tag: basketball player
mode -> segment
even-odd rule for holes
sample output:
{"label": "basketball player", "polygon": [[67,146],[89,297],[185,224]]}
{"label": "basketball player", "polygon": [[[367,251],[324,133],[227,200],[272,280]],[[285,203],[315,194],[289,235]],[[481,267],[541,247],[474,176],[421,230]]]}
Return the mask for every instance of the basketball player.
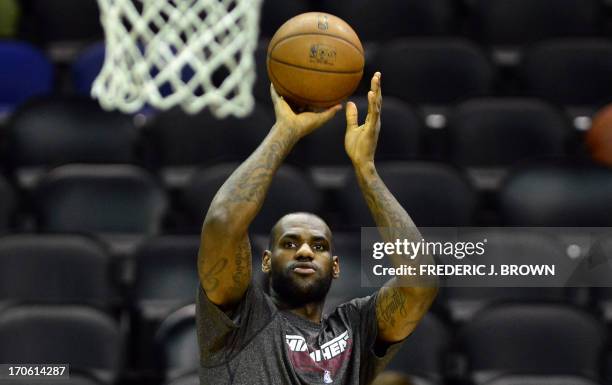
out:
{"label": "basketball player", "polygon": [[[197,295],[197,327],[200,350],[200,384],[205,385],[228,385],[369,384],[384,367],[429,308],[437,292],[437,287],[407,286],[398,275],[372,296],[356,299],[339,306],[329,316],[321,317],[324,301],[332,281],[340,276],[340,258],[333,254],[333,240],[331,230],[322,219],[310,213],[290,213],[281,218],[271,229],[270,248],[263,253],[261,270],[269,275],[270,295],[251,281],[251,251],[247,233],[249,225],[260,209],[276,171],[296,143],[332,118],[342,106],[338,105],[320,113],[308,112],[295,114],[286,102],[270,87],[277,121],[267,136],[254,152],[226,181],[213,199],[203,224],[198,262],[200,286]],[[358,127],[357,107],[350,101],[346,108],[347,128],[344,147],[352,162],[364,196],[383,238],[389,242],[397,238],[418,241],[422,238],[410,217],[388,190],[376,172],[374,157],[380,125],[381,93],[381,74],[377,72],[372,79],[366,123]],[[393,264],[406,263],[399,256],[393,256]],[[300,191],[287,191],[287,194],[300,194]],[[359,285],[357,277],[345,277],[354,280]]]}

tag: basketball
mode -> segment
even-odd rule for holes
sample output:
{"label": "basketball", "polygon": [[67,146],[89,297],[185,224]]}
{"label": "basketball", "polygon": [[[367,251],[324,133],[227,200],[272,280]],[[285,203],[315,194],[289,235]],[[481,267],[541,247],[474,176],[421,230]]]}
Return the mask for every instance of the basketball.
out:
{"label": "basketball", "polygon": [[354,92],[362,78],[365,60],[363,47],[355,31],[343,20],[333,15],[319,12],[308,12],[291,18],[278,29],[270,41],[267,52],[267,68],[269,77],[277,92],[293,105],[305,108],[327,108],[339,103]]}
{"label": "basketball", "polygon": [[594,160],[605,165],[612,166],[612,105],[608,105],[598,112],[594,118],[592,125],[586,135],[586,144],[591,155]]}

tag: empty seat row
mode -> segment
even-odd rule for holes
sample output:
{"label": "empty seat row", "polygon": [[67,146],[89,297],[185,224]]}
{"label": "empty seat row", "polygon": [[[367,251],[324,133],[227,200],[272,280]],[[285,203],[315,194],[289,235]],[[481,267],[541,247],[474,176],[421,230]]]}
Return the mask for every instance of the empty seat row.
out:
{"label": "empty seat row", "polygon": [[[32,188],[42,173],[50,168],[69,163],[134,163],[160,171],[165,182],[171,187],[184,185],[191,171],[197,166],[204,166],[221,162],[242,161],[259,145],[274,123],[272,108],[259,104],[246,119],[228,118],[219,121],[206,111],[192,117],[177,109],[160,113],[141,129],[136,128],[131,117],[115,112],[104,112],[95,101],[82,97],[43,99],[27,104],[18,109],[7,124],[4,142],[4,168],[15,173],[21,187]],[[422,111],[396,98],[388,96],[382,111],[382,127],[376,158],[381,161],[424,159],[440,157],[457,166],[471,168],[505,168],[520,162],[572,156],[580,150],[582,144],[567,115],[553,105],[537,99],[501,98],[472,99],[455,106],[447,112],[447,129],[433,137],[426,129]],[[343,150],[346,124],[344,114],[339,113],[326,126],[303,139],[288,157],[287,162],[310,168],[351,165]],[[367,100],[358,96],[355,101],[363,116],[367,110]]]}
{"label": "empty seat row", "polygon": [[[145,235],[158,234],[173,226],[167,222],[171,213],[178,215],[175,231],[198,233],[209,204],[218,189],[239,164],[225,163],[194,172],[186,186],[177,192],[171,212],[168,193],[154,176],[133,165],[66,165],[46,173],[29,197],[24,198],[25,213],[33,215],[36,232],[81,232],[98,234],[113,244],[126,242],[126,237],[136,240]],[[520,226],[611,226],[612,169],[595,166],[526,164],[506,177],[497,196],[502,224]],[[452,226],[477,224],[481,202],[466,176],[445,164],[421,162],[382,162],[376,167],[383,180],[419,226]],[[330,207],[324,207],[323,195],[309,175],[286,164],[279,171],[273,181],[261,212],[251,226],[252,231],[267,232],[283,213],[295,211],[309,211],[332,217],[331,222],[339,227],[348,229],[374,224],[351,168],[343,168],[346,180],[336,192],[336,198],[328,196]],[[12,231],[17,209],[12,188],[3,188],[1,223],[5,231]]]}
{"label": "empty seat row", "polygon": [[[335,14],[349,22],[364,40],[384,40],[400,36],[448,34],[460,31],[463,17],[468,25],[469,33],[485,42],[507,44],[518,44],[548,37],[565,36],[586,36],[602,33],[604,20],[604,2],[599,0],[565,0],[552,3],[548,0],[531,1],[527,0],[509,2],[501,0],[470,1],[467,12],[461,7],[462,3],[450,0],[411,0],[402,2],[362,0],[357,2],[351,1],[324,0],[320,1],[294,0],[289,1],[264,0],[261,14],[262,35],[271,36],[282,23],[291,17],[302,12],[323,10]],[[42,0],[24,3],[21,22],[24,35],[37,42],[45,44],[70,40],[89,40],[103,36],[95,0],[53,2]]]}

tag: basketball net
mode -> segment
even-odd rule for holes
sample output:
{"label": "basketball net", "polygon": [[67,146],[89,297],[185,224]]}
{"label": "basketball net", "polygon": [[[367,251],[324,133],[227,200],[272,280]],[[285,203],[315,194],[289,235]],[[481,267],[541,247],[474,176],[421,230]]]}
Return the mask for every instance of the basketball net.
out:
{"label": "basketball net", "polygon": [[147,105],[163,110],[179,105],[188,113],[196,113],[208,106],[216,117],[222,118],[231,115],[242,117],[250,113],[254,105],[252,90],[255,79],[254,51],[257,44],[261,0],[98,0],[106,39],[104,65],[92,87],[92,96],[98,99],[102,107],[109,110],[116,109],[132,114]]}

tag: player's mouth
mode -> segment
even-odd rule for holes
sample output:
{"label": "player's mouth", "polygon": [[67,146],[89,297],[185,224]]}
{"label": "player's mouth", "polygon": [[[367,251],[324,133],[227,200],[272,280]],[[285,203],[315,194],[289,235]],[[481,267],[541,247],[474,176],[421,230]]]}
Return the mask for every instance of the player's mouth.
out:
{"label": "player's mouth", "polygon": [[299,263],[295,263],[292,267],[292,270],[296,273],[300,275],[310,275],[315,273],[316,271],[316,267],[313,263],[301,262],[297,262]]}

